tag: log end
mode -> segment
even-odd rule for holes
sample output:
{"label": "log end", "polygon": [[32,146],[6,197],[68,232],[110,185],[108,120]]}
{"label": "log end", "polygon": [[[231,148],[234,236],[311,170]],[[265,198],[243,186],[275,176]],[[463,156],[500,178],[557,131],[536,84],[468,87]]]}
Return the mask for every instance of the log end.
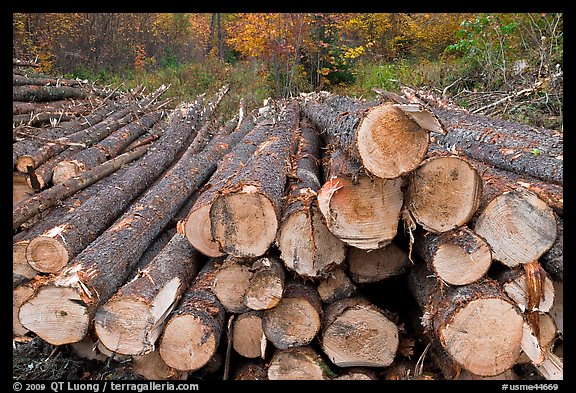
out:
{"label": "log end", "polygon": [[251,186],[245,186],[242,190],[222,195],[217,198],[210,210],[211,231],[214,238],[219,244],[222,252],[238,257],[258,257],[264,254],[275,240],[278,227],[277,213],[273,203],[264,195],[258,192]]}
{"label": "log end", "polygon": [[213,239],[211,231],[210,209],[211,205],[202,205],[189,213],[184,222],[184,233],[190,244],[201,253],[210,257],[217,257],[225,255],[220,249],[219,244]]}
{"label": "log end", "polygon": [[21,277],[27,279],[33,279],[37,275],[37,271],[31,267],[31,266],[28,262],[26,255],[26,250],[29,243],[28,239],[13,243],[13,274]]}
{"label": "log end", "polygon": [[21,155],[23,156],[18,157],[16,163],[16,170],[22,173],[29,173],[28,168],[29,167],[30,167],[34,170],[37,166],[34,159],[30,156],[26,155]]}
{"label": "log end", "polygon": [[18,317],[21,305],[31,297],[34,295],[34,289],[30,286],[25,284],[17,287],[13,289],[13,337],[21,337],[27,334],[30,331],[22,325]]}
{"label": "log end", "polygon": [[71,178],[79,175],[82,171],[80,167],[76,162],[72,161],[62,161],[55,166],[53,170],[52,179],[53,184],[58,184],[63,183],[67,180]]}
{"label": "log end", "polygon": [[302,346],[279,351],[274,354],[267,369],[269,380],[326,380],[330,379],[326,372],[328,369],[319,355],[310,346]]}
{"label": "log end", "polygon": [[363,250],[353,247],[350,248],[348,254],[348,269],[349,275],[352,281],[358,284],[363,284],[379,282],[388,278],[406,273],[411,265],[410,261],[408,257],[408,252],[394,243],[391,243],[384,247],[376,250]]}
{"label": "log end", "polygon": [[78,291],[73,288],[45,285],[38,289],[37,293],[22,304],[18,316],[21,324],[26,328],[35,333],[41,338],[53,345],[60,345],[79,342],[86,336],[90,322],[89,312]]}
{"label": "log end", "polygon": [[26,257],[30,265],[37,271],[47,273],[55,273],[62,269],[69,261],[69,255],[66,248],[57,238],[43,235],[32,238],[26,249]]}
{"label": "log end", "polygon": [[396,178],[413,170],[421,163],[427,151],[429,143],[429,133],[406,115],[403,111],[393,105],[383,104],[372,108],[364,118],[357,131],[357,146],[363,164],[367,171],[378,177],[391,179]]}
{"label": "log end", "polygon": [[234,322],[233,329],[232,344],[235,351],[240,355],[246,358],[259,358],[264,356],[266,345],[266,336],[264,335],[261,314],[248,312],[243,314]]}

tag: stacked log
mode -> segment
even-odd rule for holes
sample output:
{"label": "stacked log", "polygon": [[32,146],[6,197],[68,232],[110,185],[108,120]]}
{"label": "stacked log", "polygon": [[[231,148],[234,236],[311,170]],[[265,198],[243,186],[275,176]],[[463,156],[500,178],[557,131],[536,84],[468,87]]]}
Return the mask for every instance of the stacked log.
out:
{"label": "stacked log", "polygon": [[[402,103],[374,102],[322,93],[284,100],[268,100],[261,109],[241,113],[219,129],[213,125],[218,103],[227,90],[226,86],[204,105],[203,97],[154,121],[154,111],[76,152],[74,160],[85,162],[88,170],[23,201],[14,212],[14,252],[24,263],[14,270],[14,336],[35,335],[54,345],[77,344],[95,336],[101,352],[131,360],[136,370],[148,379],[183,379],[216,371],[218,378],[240,380],[463,379],[522,378],[522,370],[528,367],[542,379],[562,379],[562,298],[562,183],[534,172],[513,172],[480,154],[466,154],[466,149],[448,149],[442,138],[468,138],[467,127],[476,133],[491,124],[489,119],[458,118],[406,98]],[[126,147],[151,136],[156,135],[139,158],[109,173],[94,177],[95,170],[139,148]],[[506,150],[506,136],[501,132],[497,147]],[[86,157],[103,153],[93,166]],[[510,150],[521,142],[511,135]],[[150,131],[155,123],[163,132]],[[24,225],[36,216],[38,223]]]}

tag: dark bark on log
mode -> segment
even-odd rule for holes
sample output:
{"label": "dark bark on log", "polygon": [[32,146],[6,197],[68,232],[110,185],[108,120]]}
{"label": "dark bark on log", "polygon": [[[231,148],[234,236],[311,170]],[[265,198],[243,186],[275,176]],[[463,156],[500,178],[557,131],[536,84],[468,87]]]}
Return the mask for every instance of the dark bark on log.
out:
{"label": "dark bark on log", "polygon": [[103,345],[114,352],[126,355],[142,355],[152,351],[156,342],[162,331],[167,317],[176,306],[182,295],[204,262],[199,253],[193,249],[182,235],[176,233],[156,257],[146,264],[140,264],[136,276],[125,284],[104,304],[97,311],[93,322],[96,333]]}
{"label": "dark bark on log", "polygon": [[56,78],[27,77],[18,75],[13,75],[13,86],[33,85],[44,86],[69,86],[73,87],[76,86],[81,85],[80,81],[76,80]]}
{"label": "dark bark on log", "polygon": [[272,135],[268,140],[262,143],[254,153],[254,159],[238,172],[231,181],[221,192],[210,208],[211,231],[214,239],[220,246],[221,251],[239,257],[257,257],[263,255],[275,240],[278,227],[281,202],[285,187],[288,163],[293,134],[299,123],[299,107],[297,101],[291,101],[286,107],[280,118],[271,131]]}
{"label": "dark bark on log", "polygon": [[352,282],[344,268],[345,267],[341,265],[330,271],[326,277],[319,279],[316,287],[323,303],[329,304],[342,299],[350,297],[356,292],[357,288]]}
{"label": "dark bark on log", "polygon": [[51,101],[72,98],[77,98],[82,99],[87,97],[87,94],[85,90],[73,87],[63,86],[55,87],[57,86],[46,86],[25,85],[21,86],[13,86],[13,101],[31,101],[35,102],[44,101]]}
{"label": "dark bark on log", "polygon": [[556,281],[563,281],[563,217],[557,217],[557,234],[556,239],[549,251],[546,252],[539,260],[540,263],[549,275]]}
{"label": "dark bark on log", "polygon": [[408,287],[423,311],[422,324],[432,341],[436,340],[454,361],[462,367],[477,375],[490,376],[501,374],[514,366],[521,351],[524,319],[518,307],[503,291],[496,281],[489,279],[484,279],[468,285],[453,287],[443,286],[422,261],[418,261],[408,275]]}
{"label": "dark bark on log", "polygon": [[43,191],[20,203],[13,208],[13,230],[16,230],[19,226],[32,217],[41,212],[52,207],[61,200],[95,183],[117,170],[123,165],[139,158],[147,152],[149,146],[143,146],[131,152],[125,153],[115,158],[101,164],[89,170],[84,172],[80,175],[69,179],[64,182]]}
{"label": "dark bark on log", "polygon": [[386,367],[392,364],[398,350],[399,340],[398,326],[388,317],[386,312],[377,307],[366,299],[359,296],[356,296],[334,302],[324,308],[324,314],[320,336],[320,344],[324,352],[335,365],[342,367]]}
{"label": "dark bark on log", "polygon": [[42,249],[42,243],[50,244],[50,249],[59,250],[50,258],[55,264],[64,266],[77,255],[111,225],[114,221],[129,205],[134,199],[150,186],[154,181],[176,158],[179,153],[190,143],[195,131],[188,123],[194,124],[198,108],[194,105],[189,108],[190,113],[186,115],[174,113],[164,134],[144,156],[137,162],[138,164],[122,175],[75,211],[66,221],[45,232],[59,234],[55,237],[44,235],[39,236],[36,241]]}
{"label": "dark bark on log", "polygon": [[33,113],[37,114],[45,112],[49,112],[53,115],[57,114],[61,112],[67,113],[88,114],[95,110],[94,106],[84,100],[60,100],[58,101],[53,101],[46,103],[23,102],[15,101],[12,103],[13,107],[13,115],[20,115]]}
{"label": "dark bark on log", "polygon": [[529,176],[548,182],[563,185],[563,138],[561,133],[545,132],[546,138],[538,137],[536,132],[530,127],[508,122],[501,121],[484,116],[473,115],[457,112],[436,110],[437,115],[441,118],[446,127],[449,131],[447,135],[437,136],[435,142],[446,147],[452,147],[477,160],[493,166],[513,172],[520,175]]}
{"label": "dark bark on log", "polygon": [[322,303],[319,295],[316,289],[311,284],[307,284],[295,281],[286,283],[282,297],[277,306],[270,309],[265,310],[263,316],[263,329],[266,336],[275,347],[279,349],[285,349],[298,346],[304,346],[310,344],[320,330],[322,314]]}
{"label": "dark bark on log", "polygon": [[142,255],[131,276],[128,280],[129,281],[134,278],[141,266],[144,266],[151,262],[162,250],[168,243],[177,232],[175,228],[165,228],[154,240]]}
{"label": "dark bark on log", "polygon": [[159,352],[166,364],[178,370],[191,371],[197,370],[207,364],[217,350],[222,335],[224,331],[225,319],[225,310],[211,290],[214,284],[215,278],[214,274],[218,267],[220,260],[213,259],[208,261],[195,278],[189,288],[185,293],[179,305],[174,311],[167,322],[159,342]]}
{"label": "dark bark on log", "polygon": [[427,264],[428,269],[434,272],[437,277],[449,285],[465,285],[479,280],[485,276],[492,263],[492,256],[490,248],[486,241],[469,228],[464,226],[438,235],[420,230],[415,237],[413,249]]}
{"label": "dark bark on log", "polygon": [[122,150],[130,143],[145,132],[157,122],[159,121],[162,115],[162,111],[156,111],[145,115],[118,129],[97,143],[88,148],[82,150],[69,159],[61,161],[54,167],[52,180],[54,184],[58,184],[78,175],[80,173],[91,169],[119,155]]}
{"label": "dark bark on log", "polygon": [[[147,247],[186,201],[214,171],[217,163],[245,134],[239,131],[222,138],[214,138],[209,145],[199,154],[187,151],[169,171],[135,203],[111,226],[86,248],[58,275],[40,290],[37,296],[41,297],[43,292],[50,297],[51,289],[58,289],[71,294],[71,299],[77,299],[81,302],[72,301],[75,311],[70,310],[59,324],[68,326],[53,336],[42,331],[39,335],[44,336],[46,341],[73,342],[80,340],[85,336],[93,316],[99,304],[109,299],[122,284]],[[43,321],[37,325],[32,321],[28,320],[29,312],[35,313],[32,301],[28,310],[21,308],[20,321],[27,320],[33,325],[31,330],[42,330],[50,320]],[[57,306],[65,308],[72,304],[65,303]],[[107,263],[110,259],[116,261],[113,266]],[[105,203],[106,208],[110,209],[109,205]],[[51,313],[49,306],[47,312]]]}
{"label": "dark bark on log", "polygon": [[[77,117],[78,113],[48,113],[44,112],[42,113],[29,114],[17,115],[13,115],[12,121],[15,126],[23,125],[23,124],[31,126],[41,126],[45,124],[52,124],[53,121],[59,122],[62,121],[70,121]],[[87,113],[86,111],[81,114]]]}
{"label": "dark bark on log", "polygon": [[281,257],[287,268],[296,272],[301,276],[313,278],[324,276],[333,268],[343,262],[346,256],[345,244],[330,232],[319,210],[316,198],[321,185],[320,141],[315,130],[307,123],[302,123],[296,135],[297,141],[297,151],[291,156],[291,169],[288,177],[287,196],[284,203],[281,222],[277,237],[277,243],[281,253]]}

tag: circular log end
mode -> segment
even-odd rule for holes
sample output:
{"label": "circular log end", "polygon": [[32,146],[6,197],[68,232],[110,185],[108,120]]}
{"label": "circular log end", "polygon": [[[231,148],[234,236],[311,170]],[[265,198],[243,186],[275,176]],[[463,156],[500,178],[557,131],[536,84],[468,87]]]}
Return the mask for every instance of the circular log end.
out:
{"label": "circular log end", "polygon": [[357,140],[358,150],[363,164],[367,171],[378,177],[391,179],[396,178],[413,170],[419,165],[424,158],[429,144],[429,132],[422,128],[414,121],[406,116],[403,111],[392,105],[384,104],[372,108],[364,118],[357,131]]}
{"label": "circular log end", "polygon": [[277,242],[281,257],[287,268],[294,271],[303,277],[312,278],[322,277],[335,266],[342,264],[346,257],[346,246],[342,241],[331,233],[317,208],[314,204],[310,209],[297,211],[283,220],[279,229]]}
{"label": "circular log end", "polygon": [[393,180],[361,176],[356,184],[346,179],[338,178],[325,183],[319,192],[318,196],[319,206],[329,229],[334,235],[349,245],[362,249],[375,249],[383,247],[390,243],[396,235],[403,198],[401,187],[402,181],[398,179]]}
{"label": "circular log end", "polygon": [[557,223],[552,209],[534,193],[523,189],[519,189],[512,191],[506,192],[493,199],[480,214],[473,229],[487,241],[493,251],[493,258],[510,267],[532,262],[539,259],[542,255],[552,247],[557,236]]}
{"label": "circular log end", "polygon": [[55,273],[62,269],[69,261],[69,256],[66,248],[57,238],[43,235],[36,237],[30,241],[26,250],[26,257],[30,265],[37,271],[47,273]]}
{"label": "circular log end", "polygon": [[219,341],[213,329],[198,316],[190,314],[184,314],[175,316],[170,319],[165,327],[159,346],[159,353],[167,365],[175,369],[183,371],[195,371],[206,365],[213,356],[216,351]]}
{"label": "circular log end", "polygon": [[258,358],[263,356],[263,349],[265,349],[265,342],[266,338],[263,331],[262,323],[262,319],[260,315],[256,313],[245,313],[234,322],[233,333],[233,338],[232,342],[234,350],[240,355],[247,358]]}
{"label": "circular log end", "polygon": [[240,263],[233,262],[223,264],[216,273],[213,288],[214,293],[222,305],[228,312],[237,313],[241,313],[249,310],[244,303],[244,298],[247,290],[250,284],[250,280],[253,274],[250,269],[250,267]]}
{"label": "circular log end", "polygon": [[218,243],[213,239],[211,231],[210,209],[211,205],[203,205],[196,209],[191,211],[184,222],[184,231],[186,237],[192,246],[203,254],[212,257],[217,257],[226,255],[220,251]]}
{"label": "circular log end", "polygon": [[502,373],[514,366],[521,352],[521,344],[523,332],[523,318],[519,312],[518,308],[508,301],[497,298],[482,298],[471,301],[457,311],[449,321],[439,330],[439,337],[449,355],[464,368],[477,375],[484,376],[494,376]]}
{"label": "circular log end", "polygon": [[55,166],[53,170],[52,179],[53,184],[59,184],[64,182],[67,180],[80,174],[82,170],[81,169],[78,164],[73,161],[62,161]]}
{"label": "circular log end", "polygon": [[225,194],[217,198],[211,208],[210,214],[213,238],[219,243],[222,252],[238,257],[259,257],[266,252],[275,239],[278,227],[278,219],[273,203],[264,195],[255,191],[250,187],[246,187],[242,191]]}
{"label": "circular log end", "polygon": [[20,172],[24,173],[28,173],[28,167],[36,168],[36,165],[34,160],[32,157],[25,155],[18,157],[16,163],[16,169]]}
{"label": "circular log end", "polygon": [[482,190],[482,180],[477,171],[465,161],[457,157],[435,157],[426,161],[414,172],[407,189],[407,205],[415,220],[426,230],[435,233],[441,233],[466,224],[472,217],[480,205]]}
{"label": "circular log end", "polygon": [[31,286],[27,285],[21,285],[13,289],[13,337],[19,337],[23,336],[29,332],[20,322],[18,317],[20,308],[20,306],[34,294],[34,290]]}
{"label": "circular log end", "polygon": [[255,283],[252,279],[244,295],[244,305],[253,310],[262,310],[269,309],[276,306],[282,297],[284,286],[284,278],[280,276],[271,274],[261,275]]}
{"label": "circular log end", "polygon": [[31,266],[28,262],[26,255],[26,252],[29,242],[28,240],[24,240],[14,243],[13,244],[13,273],[26,278],[31,279],[35,277],[37,273],[37,271],[31,267]]}
{"label": "circular log end", "polygon": [[323,369],[322,361],[317,353],[310,347],[304,346],[283,350],[276,352],[270,362],[268,369],[268,380],[324,380],[329,379]]}
{"label": "circular log end", "polygon": [[124,298],[119,301],[110,301],[98,309],[94,319],[94,326],[96,334],[104,346],[113,352],[125,355],[140,355],[149,352],[152,348],[153,343],[148,342],[148,334],[150,326],[150,322],[154,319],[151,313],[150,307],[143,302],[136,299],[126,299]]}
{"label": "circular log end", "polygon": [[39,289],[36,295],[27,300],[20,308],[19,315],[20,323],[26,328],[35,333],[41,338],[53,345],[60,345],[78,342],[86,336],[90,320],[88,311],[77,290],[73,288],[45,285]]}
{"label": "circular log end", "polygon": [[391,243],[384,247],[376,250],[363,250],[353,247],[348,250],[348,270],[350,277],[355,283],[362,284],[379,282],[393,276],[401,275],[408,271],[411,265],[408,256],[408,252],[394,243]]}

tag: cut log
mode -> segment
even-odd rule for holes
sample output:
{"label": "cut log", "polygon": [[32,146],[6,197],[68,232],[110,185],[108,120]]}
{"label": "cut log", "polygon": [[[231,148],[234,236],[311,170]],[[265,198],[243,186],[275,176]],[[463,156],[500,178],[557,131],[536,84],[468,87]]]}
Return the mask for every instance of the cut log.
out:
{"label": "cut log", "polygon": [[399,343],[399,335],[398,328],[394,322],[388,318],[386,313],[366,299],[359,296],[356,296],[337,301],[327,306],[324,311],[320,341],[322,349],[334,365],[341,367],[386,367],[392,364],[397,352]]}
{"label": "cut log", "polygon": [[471,227],[477,234],[484,238],[491,247],[493,259],[498,261],[507,266],[512,267],[531,262],[537,260],[552,247],[557,236],[557,223],[553,210],[533,192],[522,189],[505,192],[490,201],[485,208],[481,210]]}
{"label": "cut log", "polygon": [[29,243],[29,240],[21,240],[14,243],[13,244],[13,289],[26,281],[34,279],[38,272],[29,265],[26,256],[26,249]]}
{"label": "cut log", "polygon": [[466,224],[472,217],[479,207],[482,196],[482,179],[477,171],[466,161],[456,156],[450,157],[433,157],[424,161],[408,178],[407,190],[405,194],[406,206],[415,220],[419,224],[426,230],[433,233],[445,232]]}
{"label": "cut log", "polygon": [[269,380],[330,380],[335,374],[331,371],[318,352],[309,346],[302,346],[300,347],[290,348],[283,350],[277,350],[270,361],[267,372]]}
{"label": "cut log", "polygon": [[302,122],[297,135],[297,151],[292,155],[287,198],[284,204],[282,218],[277,237],[277,243],[281,253],[281,257],[286,267],[303,277],[314,278],[325,276],[327,272],[343,262],[346,257],[346,248],[344,243],[330,232],[320,212],[316,198],[321,185],[320,141],[315,130],[310,127],[307,122]]}
{"label": "cut log", "polygon": [[84,339],[79,342],[71,344],[70,347],[73,353],[80,358],[92,361],[100,362],[104,362],[110,359],[106,355],[98,351],[98,347],[97,342],[90,336],[92,335],[87,335]]}
{"label": "cut log", "polygon": [[82,99],[87,98],[88,95],[85,90],[78,88],[67,86],[49,86],[27,85],[19,85],[17,86],[13,86],[13,101],[31,101],[35,102],[44,101],[52,101],[73,98]]}
{"label": "cut log", "polygon": [[43,112],[42,113],[38,113],[18,115],[13,115],[12,122],[15,126],[25,125],[38,127],[46,124],[50,124],[67,121],[74,119],[79,114],[70,112],[51,113]]}
{"label": "cut log", "polygon": [[557,329],[559,336],[563,338],[563,282],[553,281],[554,289],[554,303],[549,313],[553,316]]}
{"label": "cut log", "polygon": [[159,342],[159,353],[167,365],[178,370],[187,371],[197,370],[206,365],[214,355],[218,347],[224,329],[225,319],[225,310],[211,290],[215,279],[214,275],[220,261],[212,259],[206,264],[195,278],[179,304],[172,314],[167,322]]}
{"label": "cut log", "polygon": [[367,108],[365,102],[359,101],[354,105],[348,101],[343,105],[333,102],[334,106],[313,99],[305,98],[302,104],[302,110],[304,114],[322,133],[326,133],[328,143],[336,146],[343,150],[353,160],[361,165],[370,173],[378,177],[392,179],[403,175],[415,169],[424,158],[429,145],[429,135],[426,127],[438,132],[444,132],[440,124],[434,119],[432,114],[417,106],[387,104],[377,105]]}
{"label": "cut log", "polygon": [[210,208],[211,233],[214,239],[219,245],[221,251],[238,257],[258,257],[264,254],[276,239],[276,235],[279,225],[281,202],[286,183],[288,162],[293,135],[298,126],[299,120],[299,105],[295,100],[287,104],[278,121],[272,129],[270,137],[258,147],[254,154],[254,158],[231,179],[230,184],[223,189]]}
{"label": "cut log", "polygon": [[69,159],[61,161],[53,168],[52,182],[55,184],[60,184],[72,177],[78,176],[82,172],[89,170],[119,155],[126,145],[148,130],[153,124],[160,120],[162,113],[161,111],[156,111],[145,115],[138,119],[116,130],[99,142],[86,149],[81,150]]}
{"label": "cut log", "polygon": [[34,190],[26,182],[26,175],[22,174],[18,172],[13,172],[13,208],[19,203],[29,198],[34,194]]}
{"label": "cut log", "polygon": [[73,100],[60,100],[45,103],[23,102],[14,101],[12,104],[13,106],[13,115],[18,115],[34,113],[38,114],[39,113],[46,112],[54,114],[62,112],[76,113],[80,115],[89,115],[95,108],[88,101],[84,100],[77,101]]}
{"label": "cut log", "polygon": [[59,184],[43,191],[20,203],[13,208],[13,230],[15,230],[21,225],[32,217],[41,212],[52,207],[60,201],[89,186],[97,182],[127,163],[137,159],[146,153],[149,147],[145,145],[140,147],[133,151],[125,153],[113,159],[107,161],[76,177],[70,178]]}
{"label": "cut log", "polygon": [[219,266],[215,275],[214,285],[212,289],[215,295],[227,312],[232,313],[242,313],[250,310],[244,303],[244,298],[249,286],[253,273],[251,269],[251,260],[228,256]]}
{"label": "cut log", "polygon": [[182,235],[176,233],[159,254],[146,265],[140,265],[136,276],[125,284],[104,304],[97,311],[93,320],[95,332],[105,347],[114,352],[126,355],[139,356],[153,351],[156,341],[160,335],[167,317],[176,306],[182,295],[204,262],[197,251],[193,249]]}
{"label": "cut log", "polygon": [[283,295],[285,276],[284,266],[280,260],[272,256],[268,256],[259,259],[253,262],[251,268],[252,272],[243,300],[244,305],[253,310],[260,310],[269,309],[276,306],[279,302]]}
{"label": "cut log", "polygon": [[374,370],[368,368],[356,367],[350,367],[344,371],[337,377],[333,378],[333,380],[377,380],[379,379]]}
{"label": "cut log", "polygon": [[536,312],[543,313],[551,311],[554,303],[555,295],[555,289],[552,281],[546,274],[543,278],[540,274],[537,279],[542,282],[535,283],[531,280],[527,279],[528,275],[521,265],[514,268],[504,270],[495,274],[496,278],[506,293],[517,305],[522,312]]}
{"label": "cut log", "polygon": [[275,347],[279,349],[285,349],[298,346],[304,346],[310,344],[319,332],[321,326],[322,306],[320,297],[316,289],[312,285],[293,281],[286,284],[282,298],[276,307],[264,311],[263,324],[263,329],[266,336]]}
{"label": "cut log", "polygon": [[271,125],[266,123],[254,124],[254,119],[250,116],[238,127],[249,131],[243,139],[221,160],[216,171],[204,187],[200,190],[200,195],[184,221],[183,229],[187,238],[194,247],[207,256],[215,257],[225,255],[220,249],[218,244],[213,238],[211,230],[210,208],[223,188],[238,171],[246,165],[259,145],[269,136]]}
{"label": "cut log", "polygon": [[534,335],[534,332],[529,327],[528,323],[525,323],[525,336],[527,329],[532,337],[528,341],[527,345],[524,344],[525,340],[523,338],[523,352],[518,359],[516,363],[528,363],[532,362],[536,365],[541,364],[545,359],[545,353],[550,352],[551,354],[557,335],[557,328],[553,317],[547,313],[538,313],[538,319],[539,333],[537,339]]}
{"label": "cut log", "polygon": [[340,266],[330,271],[327,276],[319,279],[316,287],[323,303],[331,303],[352,296],[357,288],[350,279],[343,266],[341,264]]}
{"label": "cut log", "polygon": [[262,364],[251,362],[244,362],[234,371],[233,380],[268,380],[268,376],[266,367]]}
{"label": "cut log", "polygon": [[265,355],[267,340],[263,330],[262,312],[253,310],[238,315],[235,319],[233,324],[232,339],[232,344],[235,351],[240,355],[246,358],[260,358],[264,359]]}
{"label": "cut log", "polygon": [[34,289],[30,282],[25,282],[13,288],[13,318],[12,322],[13,330],[13,337],[21,337],[26,335],[30,330],[26,328],[20,323],[18,316],[20,309],[21,305],[26,301],[32,297],[34,293]]}
{"label": "cut log", "polygon": [[376,250],[362,250],[351,246],[348,251],[348,273],[351,280],[358,284],[363,284],[379,282],[388,278],[406,273],[411,265],[407,251],[393,242],[384,247]]}
{"label": "cut log", "polygon": [[486,241],[466,226],[438,234],[421,231],[416,234],[414,244],[414,251],[426,262],[429,269],[434,272],[435,276],[449,285],[465,285],[479,280],[486,275],[492,263],[492,256],[490,248]]}
{"label": "cut log", "polygon": [[193,122],[193,116],[197,114],[196,104],[188,108],[190,115],[184,115],[174,112],[169,126],[163,135],[145,155],[138,161],[138,165],[133,167],[122,175],[83,204],[64,222],[47,230],[35,239],[30,252],[40,255],[50,255],[49,259],[56,265],[64,266],[77,255],[112,223],[128,206],[133,200],[153,183],[170,163],[174,161],[178,154],[194,136],[194,129],[189,128],[187,121]]}
{"label": "cut log", "polygon": [[186,380],[188,376],[188,372],[174,369],[166,364],[160,355],[158,350],[155,350],[144,355],[136,356],[132,356],[132,368],[134,372],[148,380]]}
{"label": "cut log", "polygon": [[519,308],[504,292],[496,281],[487,278],[468,285],[448,287],[443,286],[426,267],[424,261],[420,261],[413,266],[408,275],[408,286],[423,311],[422,324],[434,343],[438,343],[459,366],[475,374],[482,376],[493,376],[498,375],[512,368],[520,354],[524,319]]}
{"label": "cut log", "polygon": [[356,184],[346,178],[340,177],[327,181],[320,190],[318,194],[318,205],[330,231],[348,245],[363,249],[374,249],[381,248],[389,244],[396,235],[403,201],[402,183],[400,179],[389,180],[391,179],[370,178],[363,175]]}
{"label": "cut log", "polygon": [[[69,306],[59,298],[56,305],[50,295],[50,288],[57,288],[70,295],[74,305],[59,323],[61,328],[54,336],[51,331],[43,332],[49,319],[39,321],[31,316],[40,311],[35,309],[33,299],[27,303],[29,307],[21,307],[20,316],[21,322],[26,321],[39,336],[44,337],[46,341],[71,342],[79,341],[86,333],[95,312],[101,303],[107,301],[123,283],[145,250],[190,197],[214,171],[219,159],[231,149],[245,134],[239,131],[222,138],[214,138],[201,153],[187,150],[173,167],[111,226],[86,248],[58,275],[41,287],[36,297],[53,304],[43,310],[51,314],[54,309],[65,308]],[[111,260],[116,262],[112,265],[106,262]]]}
{"label": "cut log", "polygon": [[33,85],[44,86],[69,86],[73,87],[76,86],[81,85],[81,81],[77,80],[61,78],[35,77],[28,77],[17,75],[13,75],[13,86]]}

